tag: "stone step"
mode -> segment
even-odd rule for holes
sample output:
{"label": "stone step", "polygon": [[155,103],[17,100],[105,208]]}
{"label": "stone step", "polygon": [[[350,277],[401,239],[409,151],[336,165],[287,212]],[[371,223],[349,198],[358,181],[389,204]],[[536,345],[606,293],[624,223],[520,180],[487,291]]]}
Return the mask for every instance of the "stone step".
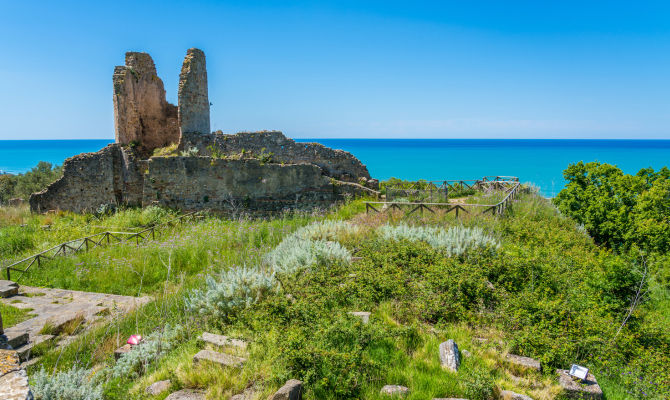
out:
{"label": "stone step", "polygon": [[507,362],[523,369],[533,370],[537,371],[541,371],[541,364],[538,360],[528,357],[521,356],[512,354],[507,354],[505,358]]}
{"label": "stone step", "polygon": [[31,366],[37,364],[41,359],[41,357],[34,357],[36,358],[32,358],[29,360],[21,363],[21,368],[26,369]]}
{"label": "stone step", "polygon": [[238,348],[242,350],[246,350],[247,342],[242,340],[238,339],[231,338],[227,336],[203,332],[199,339],[200,340],[208,344],[219,347],[234,347]]}
{"label": "stone step", "polygon": [[10,329],[5,330],[4,334],[6,338],[7,343],[14,349],[22,346],[28,343],[29,338],[29,334],[24,331],[14,330],[10,328]]}
{"label": "stone step", "polygon": [[18,284],[12,281],[6,280],[0,280],[0,296],[1,298],[5,298],[13,296],[18,294],[19,287]]}
{"label": "stone step", "polygon": [[210,350],[201,350],[194,356],[193,361],[195,363],[206,361],[216,363],[223,366],[236,367],[241,367],[247,359],[231,355]]}
{"label": "stone step", "polygon": [[19,356],[21,361],[23,362],[27,361],[30,357],[30,353],[33,348],[42,343],[53,340],[55,336],[53,335],[38,335],[30,338],[29,342],[19,347],[15,348]]}

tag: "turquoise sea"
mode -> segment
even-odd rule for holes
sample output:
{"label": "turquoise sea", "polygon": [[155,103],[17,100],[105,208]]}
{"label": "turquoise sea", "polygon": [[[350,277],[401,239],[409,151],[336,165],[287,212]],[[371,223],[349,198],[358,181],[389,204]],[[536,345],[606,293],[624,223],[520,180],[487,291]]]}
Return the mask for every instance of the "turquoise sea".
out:
{"label": "turquoise sea", "polygon": [[[562,171],[571,163],[579,161],[599,161],[615,164],[628,173],[634,173],[641,168],[650,166],[656,169],[670,164],[670,140],[559,140],[493,139],[298,139],[299,142],[315,141],[330,147],[341,149],[351,152],[366,164],[372,176],[381,180],[391,177],[414,180],[474,179],[487,175],[517,175],[522,181],[537,184],[545,196],[554,196],[564,185]],[[42,160],[60,165],[68,157],[84,152],[96,151],[108,144],[112,140],[74,140],[20,141],[0,141],[0,171],[15,173],[25,172]]]}

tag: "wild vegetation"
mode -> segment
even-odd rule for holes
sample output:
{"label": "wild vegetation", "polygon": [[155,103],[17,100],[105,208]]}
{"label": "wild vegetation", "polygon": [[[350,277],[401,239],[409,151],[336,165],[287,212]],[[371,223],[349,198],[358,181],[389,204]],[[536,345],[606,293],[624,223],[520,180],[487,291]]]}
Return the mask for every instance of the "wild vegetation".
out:
{"label": "wild vegetation", "polygon": [[[592,369],[609,399],[645,398],[662,399],[670,395],[670,337],[666,329],[670,324],[666,253],[652,241],[642,247],[632,238],[618,247],[600,238],[603,221],[582,216],[577,208],[564,208],[570,193],[585,196],[569,183],[554,205],[531,191],[520,196],[503,216],[435,214],[405,216],[400,213],[365,215],[363,202],[355,201],[324,214],[287,214],[268,219],[229,219],[212,215],[165,230],[161,236],[140,244],[126,243],[54,260],[30,271],[20,281],[25,284],[154,297],[150,303],[132,313],[86,330],[69,347],[45,350],[40,365],[30,369],[38,399],[61,399],[77,387],[97,387],[96,398],[114,399],[145,398],[144,388],[156,380],[171,379],[171,390],[185,387],[206,389],[208,398],[224,398],[251,388],[262,400],[291,378],[305,381],[304,399],[380,399],[379,390],[384,384],[399,384],[411,388],[410,400],[449,397],[492,399],[504,388],[542,400],[560,397],[553,370],[579,363]],[[30,215],[25,209],[1,208],[0,213],[0,259],[11,260],[65,240],[113,227],[130,230],[173,218],[174,212],[157,208],[120,210],[107,215]],[[248,361],[239,369],[192,363],[192,356],[201,348],[196,337],[203,331],[217,332],[249,341]],[[456,374],[440,367],[438,345],[449,337],[470,353]],[[544,362],[544,373],[521,373],[502,361],[507,352],[534,357]],[[115,362],[111,352],[136,332],[148,338],[146,345]],[[366,324],[351,311],[371,311],[370,322]],[[584,209],[589,209],[589,198],[581,197]],[[629,251],[638,247],[646,252]]]}
{"label": "wild vegetation", "polygon": [[40,191],[52,182],[59,178],[62,174],[62,166],[54,166],[50,163],[41,161],[38,165],[27,172],[23,174],[14,175],[10,174],[4,174],[0,175],[0,205],[7,203],[7,201],[13,198],[20,198],[27,200],[32,193]]}

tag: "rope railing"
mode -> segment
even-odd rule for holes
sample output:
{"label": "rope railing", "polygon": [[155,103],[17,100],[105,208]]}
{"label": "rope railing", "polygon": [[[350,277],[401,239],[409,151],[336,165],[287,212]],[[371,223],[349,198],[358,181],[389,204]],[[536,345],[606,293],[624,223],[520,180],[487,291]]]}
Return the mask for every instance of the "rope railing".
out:
{"label": "rope railing", "polygon": [[[147,240],[150,236],[152,240],[155,239],[156,233],[160,228],[167,226],[174,226],[181,223],[188,218],[195,217],[200,213],[196,211],[188,213],[160,224],[150,226],[143,230],[136,232],[124,232],[106,231],[94,234],[86,237],[75,239],[62,243],[13,263],[4,267],[6,274],[7,280],[11,280],[11,271],[22,273],[17,281],[35,264],[39,267],[45,261],[53,259],[58,256],[65,256],[79,252],[83,250],[87,251],[104,245],[115,244],[135,240],[137,245],[142,241]],[[23,264],[28,264],[24,270],[16,267]]]}

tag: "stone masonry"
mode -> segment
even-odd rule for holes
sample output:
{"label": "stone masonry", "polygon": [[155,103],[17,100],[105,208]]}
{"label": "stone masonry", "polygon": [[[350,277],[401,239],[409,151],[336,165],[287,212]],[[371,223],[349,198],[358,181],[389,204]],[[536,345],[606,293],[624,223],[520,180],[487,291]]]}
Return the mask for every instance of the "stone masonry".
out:
{"label": "stone masonry", "polygon": [[[158,205],[185,210],[239,211],[261,213],[293,209],[323,208],[350,197],[362,194],[377,195],[378,182],[371,178],[367,168],[351,153],[331,149],[316,143],[297,143],[277,131],[245,132],[232,135],[210,133],[209,108],[205,55],[200,49],[191,48],[187,52],[180,75],[178,108],[166,102],[163,82],[158,78],[153,60],[147,53],[128,52],[125,65],[114,70],[114,106],[116,142],[95,153],[81,154],[65,160],[62,177],[40,192],[32,194],[29,201],[32,211],[66,210],[76,212],[95,212],[101,205],[149,206]],[[173,152],[162,156],[151,157],[154,149],[178,142],[178,150],[186,155]]]}
{"label": "stone masonry", "polygon": [[182,135],[185,133],[193,133],[210,134],[210,107],[208,95],[207,74],[205,56],[204,51],[194,48],[188,50],[182,66],[180,77],[178,97],[179,107],[179,115],[180,131]]}
{"label": "stone masonry", "polygon": [[143,176],[139,169],[141,164],[132,149],[123,147],[117,144],[112,144],[95,153],[84,153],[67,159],[63,168],[63,176],[40,192],[32,194],[29,201],[33,212],[44,212],[54,209],[66,210],[78,212],[94,212],[101,205],[111,204],[120,205],[141,205],[143,185]]}
{"label": "stone masonry", "polygon": [[166,94],[162,80],[157,75],[156,68],[150,55],[146,53],[134,52],[127,52],[125,60],[125,66],[115,66],[113,77],[113,94],[115,132],[116,142],[122,144],[138,144],[149,151],[179,141],[178,108],[166,101]]}
{"label": "stone masonry", "polygon": [[261,132],[241,132],[233,135],[218,133],[207,135],[183,134],[180,147],[184,149],[197,148],[200,155],[212,155],[212,148],[221,155],[231,156],[244,152],[247,157],[258,157],[263,153],[267,154],[272,153],[272,162],[283,163],[301,163],[314,164],[320,167],[326,175],[342,181],[362,183],[373,189],[377,189],[377,183],[373,184],[366,166],[350,153],[345,151],[332,149],[317,143],[298,143],[277,131],[265,131]]}

